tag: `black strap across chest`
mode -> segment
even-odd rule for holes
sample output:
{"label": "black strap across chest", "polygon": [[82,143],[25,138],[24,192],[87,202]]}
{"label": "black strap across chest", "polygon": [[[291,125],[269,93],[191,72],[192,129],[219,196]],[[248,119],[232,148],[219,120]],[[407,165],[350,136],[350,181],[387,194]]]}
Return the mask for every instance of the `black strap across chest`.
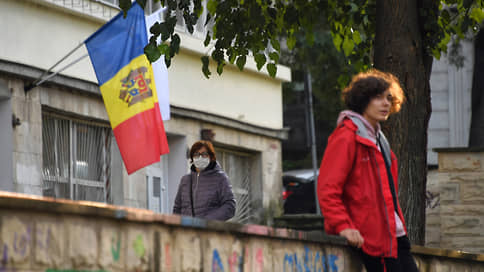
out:
{"label": "black strap across chest", "polygon": [[388,160],[387,158],[388,158],[392,158],[389,156],[387,157],[387,154],[385,154],[385,151],[381,144],[380,137],[377,137],[377,144],[379,145],[381,153],[382,153],[388,178],[388,181],[391,193],[392,193],[392,197],[395,211],[396,211],[398,215],[398,203],[395,189],[394,184],[393,176],[391,172],[391,164]]}

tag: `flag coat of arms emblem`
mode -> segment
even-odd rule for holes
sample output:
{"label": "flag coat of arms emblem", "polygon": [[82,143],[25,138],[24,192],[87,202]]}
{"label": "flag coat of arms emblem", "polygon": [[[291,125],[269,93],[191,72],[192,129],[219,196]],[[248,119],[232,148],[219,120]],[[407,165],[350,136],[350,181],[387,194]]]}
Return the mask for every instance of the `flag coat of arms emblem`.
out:
{"label": "flag coat of arms emblem", "polygon": [[128,173],[128,175],[144,167],[160,160],[160,156],[169,152],[169,148],[159,107],[152,67],[150,63],[144,54],[144,47],[147,43],[147,36],[144,11],[135,1],[124,19],[121,12],[92,35],[85,42],[86,46],[97,77],[101,92],[115,138]]}

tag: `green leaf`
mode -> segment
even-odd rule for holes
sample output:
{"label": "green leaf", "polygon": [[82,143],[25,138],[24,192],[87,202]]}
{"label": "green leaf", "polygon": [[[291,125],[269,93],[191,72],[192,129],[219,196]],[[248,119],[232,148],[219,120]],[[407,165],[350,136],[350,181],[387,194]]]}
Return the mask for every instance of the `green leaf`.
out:
{"label": "green leaf", "polygon": [[153,34],[161,34],[161,40],[164,41],[168,40],[171,34],[169,28],[171,27],[168,25],[169,24],[165,22],[157,25],[156,24],[151,27],[150,30]]}
{"label": "green leaf", "polygon": [[156,45],[156,43],[149,43],[145,46],[144,51],[144,52],[148,59],[151,63],[154,62],[160,58],[161,54],[161,53]]}
{"label": "green leaf", "polygon": [[170,46],[173,51],[171,52],[175,54],[178,54],[179,52],[180,42],[181,42],[180,38],[178,34],[174,34],[173,36],[172,34]]}
{"label": "green leaf", "polygon": [[306,38],[307,42],[311,47],[314,43],[315,39],[314,32],[310,31],[311,32],[306,32]]}
{"label": "green leaf", "polygon": [[269,54],[269,58],[272,60],[276,63],[280,62],[279,61],[279,54],[276,52],[272,52]]}
{"label": "green leaf", "polygon": [[122,10],[123,12],[123,16],[125,19],[127,15],[127,11],[131,8],[131,0],[119,0],[119,6]]}
{"label": "green leaf", "polygon": [[218,64],[217,67],[217,72],[219,76],[223,73],[223,67],[226,65],[224,64],[226,63],[222,62]]}
{"label": "green leaf", "polygon": [[260,70],[266,62],[266,57],[265,55],[261,53],[258,53],[254,55],[257,66],[257,69]]}
{"label": "green leaf", "polygon": [[358,11],[359,10],[358,6],[354,3],[350,3],[351,9],[350,11],[353,13]]}
{"label": "green leaf", "polygon": [[158,46],[158,49],[162,55],[166,55],[170,53],[170,46],[168,44],[164,43],[163,43]]}
{"label": "green leaf", "polygon": [[177,1],[175,0],[167,0],[167,5],[169,10],[176,10],[177,6]]}
{"label": "green leaf", "polygon": [[272,38],[270,41],[272,46],[276,51],[280,52],[280,44],[278,40],[276,39],[278,38]]}
{"label": "green leaf", "polygon": [[242,71],[246,63],[246,56],[244,55],[240,56],[239,56],[236,61],[236,64],[240,71]]}
{"label": "green leaf", "polygon": [[333,35],[333,41],[335,48],[339,51],[341,51],[341,45],[343,41],[342,36],[337,33]]}
{"label": "green leaf", "polygon": [[354,48],[354,42],[350,39],[346,38],[343,42],[343,45],[342,45],[344,53],[347,56],[349,56],[352,52]]}
{"label": "green leaf", "polygon": [[202,65],[202,71],[204,75],[207,79],[210,77],[211,73],[209,69],[209,57],[207,56],[203,56],[201,57]]}
{"label": "green leaf", "polygon": [[287,46],[289,50],[291,50],[295,47],[296,43],[296,39],[294,35],[290,35],[287,39]]}
{"label": "green leaf", "polygon": [[266,68],[270,76],[274,78],[276,74],[277,70],[277,67],[275,63],[268,63],[266,66]]}
{"label": "green leaf", "polygon": [[204,41],[204,45],[205,47],[209,45],[211,39],[210,32],[211,31],[207,31],[207,33]]}
{"label": "green leaf", "polygon": [[470,13],[470,18],[472,18],[475,22],[480,23],[484,21],[484,10],[483,10],[479,8],[473,8]]}
{"label": "green leaf", "polygon": [[217,4],[218,6],[218,1],[216,0],[208,0],[207,5],[207,9],[210,14],[212,14],[212,16],[216,14]]}
{"label": "green leaf", "polygon": [[171,58],[170,54],[166,54],[164,55],[165,57],[165,63],[168,69],[170,67],[171,63]]}
{"label": "green leaf", "polygon": [[440,60],[441,54],[440,50],[438,49],[432,49],[431,51],[433,56],[438,60]]}
{"label": "green leaf", "polygon": [[359,31],[355,30],[352,34],[353,40],[356,45],[360,44],[362,40],[361,41],[361,37]]}

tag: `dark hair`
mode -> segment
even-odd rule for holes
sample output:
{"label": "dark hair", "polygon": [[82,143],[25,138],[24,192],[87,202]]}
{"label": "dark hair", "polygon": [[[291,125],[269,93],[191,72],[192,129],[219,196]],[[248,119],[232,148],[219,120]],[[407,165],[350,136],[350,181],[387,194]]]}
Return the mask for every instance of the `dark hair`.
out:
{"label": "dark hair", "polygon": [[392,96],[392,105],[390,113],[395,113],[399,111],[404,100],[405,99],[403,91],[398,80],[394,75],[374,69],[365,72],[361,72],[354,76],[348,86],[342,91],[343,99],[347,107],[351,110],[361,114],[365,111],[371,99],[384,92],[389,89]]}
{"label": "dark hair", "polygon": [[192,163],[194,154],[195,153],[201,149],[203,147],[205,147],[206,148],[209,155],[211,161],[215,161],[216,159],[214,148],[211,142],[203,140],[202,140],[195,142],[192,146],[190,150],[190,158]]}

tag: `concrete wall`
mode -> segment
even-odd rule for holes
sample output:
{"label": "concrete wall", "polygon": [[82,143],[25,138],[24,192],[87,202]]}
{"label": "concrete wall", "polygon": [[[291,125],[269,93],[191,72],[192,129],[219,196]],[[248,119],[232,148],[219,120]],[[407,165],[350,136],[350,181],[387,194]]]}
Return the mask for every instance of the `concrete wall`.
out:
{"label": "concrete wall", "polygon": [[13,175],[12,170],[12,164],[13,148],[11,143],[13,142],[13,133],[11,99],[11,92],[7,85],[6,81],[0,80],[0,149],[0,190],[9,191],[14,191]]}
{"label": "concrete wall", "polygon": [[426,236],[426,245],[434,247],[441,247],[480,253],[484,253],[484,236],[483,232],[484,226],[484,150],[449,149],[438,149],[439,166],[438,171],[433,171],[429,173],[427,185]]}
{"label": "concrete wall", "polygon": [[[0,193],[0,241],[1,271],[178,271],[182,272],[195,271],[293,271],[358,272],[362,270],[359,258],[341,237],[326,236],[319,232],[303,232],[285,229],[276,229],[255,225],[242,225],[212,221],[196,220],[192,218],[157,214],[144,210],[123,208],[96,203],[67,201],[26,197],[18,194]],[[484,267],[484,255],[468,254],[454,251],[414,247],[412,251],[422,272],[429,271],[482,271]]]}

